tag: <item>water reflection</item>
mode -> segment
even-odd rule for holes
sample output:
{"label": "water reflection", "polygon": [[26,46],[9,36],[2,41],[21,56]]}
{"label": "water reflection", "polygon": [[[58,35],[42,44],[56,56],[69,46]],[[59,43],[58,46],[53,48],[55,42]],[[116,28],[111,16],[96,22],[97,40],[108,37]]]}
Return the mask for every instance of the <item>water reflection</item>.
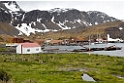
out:
{"label": "water reflection", "polygon": [[96,82],[92,77],[87,74],[83,74],[82,79],[86,81],[91,81]]}

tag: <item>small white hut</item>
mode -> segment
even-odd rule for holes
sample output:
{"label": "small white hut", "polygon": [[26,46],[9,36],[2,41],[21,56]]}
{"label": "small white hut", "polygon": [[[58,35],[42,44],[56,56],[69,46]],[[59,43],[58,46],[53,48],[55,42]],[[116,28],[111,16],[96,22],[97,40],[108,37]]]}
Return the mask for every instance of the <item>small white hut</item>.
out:
{"label": "small white hut", "polygon": [[16,53],[19,54],[32,54],[41,53],[42,52],[41,47],[38,43],[20,43],[16,48]]}

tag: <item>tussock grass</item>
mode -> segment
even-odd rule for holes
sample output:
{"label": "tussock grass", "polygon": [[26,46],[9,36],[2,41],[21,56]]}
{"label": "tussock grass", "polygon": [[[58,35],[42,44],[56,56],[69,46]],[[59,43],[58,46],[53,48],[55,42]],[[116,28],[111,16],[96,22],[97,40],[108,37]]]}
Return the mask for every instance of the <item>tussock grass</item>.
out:
{"label": "tussock grass", "polygon": [[124,75],[124,59],[122,56],[121,58],[117,57],[111,57],[100,55],[91,55],[78,53],[75,53],[71,54],[41,54],[37,55],[33,54],[29,55],[0,55],[0,69],[2,69],[12,76],[13,83],[54,83],[64,83],[62,82],[69,83],[90,83],[85,81],[81,79],[82,74],[86,73],[93,77],[96,81],[96,83],[124,83],[124,79],[123,78],[119,78],[116,76],[120,76],[123,77]]}

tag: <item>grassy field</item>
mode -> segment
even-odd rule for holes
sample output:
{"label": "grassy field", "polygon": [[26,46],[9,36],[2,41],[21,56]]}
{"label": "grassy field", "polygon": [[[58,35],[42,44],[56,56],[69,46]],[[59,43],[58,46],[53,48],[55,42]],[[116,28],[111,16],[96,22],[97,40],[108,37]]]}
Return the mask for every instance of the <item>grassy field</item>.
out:
{"label": "grassy field", "polygon": [[11,75],[11,83],[95,83],[93,82],[88,82],[83,80],[81,76],[85,73],[86,74],[88,74],[93,77],[96,81],[96,83],[124,83],[124,78],[119,78],[119,76],[123,77],[124,75],[124,58],[120,57],[114,57],[99,55],[91,55],[78,53],[74,53],[72,54],[50,54],[26,55],[0,55],[0,70],[3,70],[8,73],[7,74]]}

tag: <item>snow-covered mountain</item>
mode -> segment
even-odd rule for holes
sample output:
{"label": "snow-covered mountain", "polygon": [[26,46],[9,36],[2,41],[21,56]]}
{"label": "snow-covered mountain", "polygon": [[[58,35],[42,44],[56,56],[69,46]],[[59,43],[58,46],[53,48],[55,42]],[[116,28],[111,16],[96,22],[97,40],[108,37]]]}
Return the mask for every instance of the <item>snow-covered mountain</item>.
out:
{"label": "snow-covered mountain", "polygon": [[88,12],[76,10],[77,9],[62,9],[58,8],[52,9],[48,11],[34,10],[27,12],[23,11],[18,5],[15,1],[1,1],[0,4],[0,21],[5,22],[7,22],[12,26],[20,32],[17,34],[21,34],[23,33],[27,35],[30,35],[30,33],[42,32],[55,31],[68,29],[77,28],[82,28],[84,27],[96,25],[109,22],[117,21],[118,19],[109,16],[104,13],[97,11],[88,11]]}

